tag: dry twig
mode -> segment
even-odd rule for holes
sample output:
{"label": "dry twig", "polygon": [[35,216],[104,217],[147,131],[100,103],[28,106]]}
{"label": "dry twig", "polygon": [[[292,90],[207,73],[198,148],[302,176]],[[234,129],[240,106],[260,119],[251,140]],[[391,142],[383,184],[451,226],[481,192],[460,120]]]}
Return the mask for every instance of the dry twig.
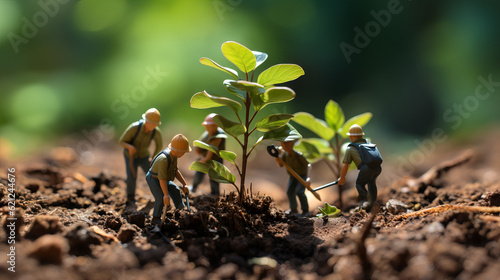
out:
{"label": "dry twig", "polygon": [[457,210],[466,212],[477,213],[500,213],[500,207],[489,207],[473,206],[457,205],[453,205],[445,204],[447,205],[442,205],[426,209],[421,210],[414,212],[397,216],[393,219],[397,221],[413,217],[423,217],[432,214],[436,214],[452,210]]}
{"label": "dry twig", "polygon": [[461,165],[466,163],[471,160],[474,154],[472,150],[467,150],[456,158],[441,163],[433,167],[426,172],[418,178],[407,179],[406,184],[415,191],[420,193],[424,191],[428,185],[434,185],[436,180],[440,178],[444,174],[453,168]]}

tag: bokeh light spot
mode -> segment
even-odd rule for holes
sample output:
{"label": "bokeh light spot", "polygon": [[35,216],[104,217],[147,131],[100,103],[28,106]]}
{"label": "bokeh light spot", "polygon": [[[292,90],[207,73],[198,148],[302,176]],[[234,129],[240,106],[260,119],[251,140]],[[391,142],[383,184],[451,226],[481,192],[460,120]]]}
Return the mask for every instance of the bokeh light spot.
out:
{"label": "bokeh light spot", "polygon": [[62,103],[57,93],[52,89],[44,85],[39,84],[35,84],[24,87],[14,94],[10,102],[11,117],[16,126],[21,129],[33,131],[41,131],[50,132],[49,125],[55,125],[60,115],[62,108]]}
{"label": "bokeh light spot", "polygon": [[0,1],[0,38],[5,38],[10,32],[19,33],[19,30],[16,30],[16,26],[18,25],[20,16],[20,12],[16,2],[14,1]]}

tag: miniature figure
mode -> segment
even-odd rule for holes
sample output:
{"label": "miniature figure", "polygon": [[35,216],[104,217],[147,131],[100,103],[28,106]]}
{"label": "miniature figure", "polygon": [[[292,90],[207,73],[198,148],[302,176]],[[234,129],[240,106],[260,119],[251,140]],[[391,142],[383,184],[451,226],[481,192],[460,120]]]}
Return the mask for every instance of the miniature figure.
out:
{"label": "miniature figure", "polygon": [[[202,124],[205,127],[206,131],[201,135],[200,140],[205,143],[216,147],[220,150],[225,150],[225,143],[227,136],[223,130],[217,126],[213,120],[215,113],[212,113],[207,116]],[[195,151],[197,155],[201,157],[198,161],[204,163],[205,163],[209,160],[213,160],[222,163],[222,158],[210,151],[197,147],[195,147]],[[205,173],[196,170],[191,188],[192,192],[196,192],[198,186],[202,181],[205,175]],[[213,180],[210,180],[211,194],[219,196],[220,192],[219,187],[219,183]]]}
{"label": "miniature figure", "polygon": [[142,116],[141,120],[133,123],[125,130],[120,139],[120,143],[124,148],[124,154],[126,166],[126,170],[127,178],[126,182],[127,186],[127,206],[135,205],[135,197],[137,170],[139,165],[143,170],[146,174],[150,168],[151,156],[148,149],[152,140],[155,142],[155,151],[153,155],[155,155],[162,150],[162,134],[157,126],[161,124],[160,120],[161,116],[158,110],[154,108],[149,108]]}
{"label": "miniature figure", "polygon": [[188,140],[184,135],[178,134],[172,138],[171,142],[166,149],[157,154],[153,160],[152,159],[151,167],[146,176],[146,180],[151,191],[155,199],[154,206],[152,224],[157,225],[161,223],[161,217],[164,204],[165,205],[170,208],[170,197],[171,197],[177,210],[185,207],[180,190],[180,188],[173,182],[176,177],[182,185],[182,190],[187,196],[189,192],[184,179],[177,167],[177,160],[183,156],[186,153],[191,151]]}
{"label": "miniature figure", "polygon": [[[356,181],[356,188],[359,195],[357,200],[361,203],[361,207],[369,211],[377,198],[377,192],[376,179],[380,174],[382,169],[381,168],[382,158],[375,144],[369,142],[363,138],[364,133],[361,127],[355,124],[351,126],[347,134],[349,137],[351,142],[346,151],[343,161],[343,165],[340,177],[337,182],[341,186],[345,184],[346,180],[345,176],[348,172],[350,163],[354,162],[359,171]],[[368,185],[368,191],[366,190],[365,185]]]}
{"label": "miniature figure", "polygon": [[[291,170],[287,170],[287,172],[290,176],[287,188],[287,194],[289,201],[290,209],[284,212],[288,214],[297,214],[297,201],[296,196],[299,198],[302,211],[302,216],[309,216],[309,209],[307,197],[305,193],[306,187],[310,188],[311,181],[310,174],[311,166],[303,154],[293,149],[296,140],[291,141],[281,141],[281,147],[282,153],[280,157],[275,159],[280,168],[288,165]],[[294,172],[304,180],[305,180],[306,185],[302,184],[298,179],[294,177],[292,172]]]}

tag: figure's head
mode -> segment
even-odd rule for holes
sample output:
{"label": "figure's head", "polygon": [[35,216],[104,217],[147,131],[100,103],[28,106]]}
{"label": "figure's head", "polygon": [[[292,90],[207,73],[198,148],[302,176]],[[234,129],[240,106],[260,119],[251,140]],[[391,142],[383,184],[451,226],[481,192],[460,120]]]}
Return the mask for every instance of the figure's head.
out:
{"label": "figure's head", "polygon": [[359,139],[363,138],[364,133],[361,126],[355,124],[350,127],[348,132],[347,134],[349,137],[351,142],[353,142]]}
{"label": "figure's head", "polygon": [[173,137],[171,142],[168,147],[171,149],[171,155],[178,158],[182,157],[184,154],[191,151],[191,147],[189,146],[189,142],[187,138],[183,135],[181,134],[177,134],[177,135]]}
{"label": "figure's head", "polygon": [[211,135],[216,133],[218,127],[215,123],[213,119],[216,115],[215,113],[210,113],[212,114],[207,115],[202,124],[205,128],[208,133],[211,134]]}
{"label": "figure's head", "polygon": [[160,122],[161,117],[160,112],[155,108],[150,108],[142,115],[142,119],[143,118],[145,122],[145,126],[147,130],[152,130],[157,126],[161,124],[161,120]]}
{"label": "figure's head", "polygon": [[295,141],[285,141],[287,142],[281,141],[281,146],[285,152],[289,153],[293,152],[293,148],[295,143]]}

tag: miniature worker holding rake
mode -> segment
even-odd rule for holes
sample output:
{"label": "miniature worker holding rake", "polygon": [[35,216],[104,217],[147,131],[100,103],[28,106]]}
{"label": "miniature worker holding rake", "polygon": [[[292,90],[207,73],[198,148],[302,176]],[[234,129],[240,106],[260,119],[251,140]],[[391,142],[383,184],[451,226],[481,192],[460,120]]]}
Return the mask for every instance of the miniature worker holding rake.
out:
{"label": "miniature worker holding rake", "polygon": [[289,201],[290,209],[284,212],[288,214],[297,214],[297,201],[296,197],[298,197],[301,205],[302,212],[302,216],[309,216],[309,207],[307,197],[305,193],[306,187],[310,189],[311,180],[310,175],[311,165],[303,155],[303,154],[293,149],[296,140],[291,141],[281,141],[281,154],[279,157],[275,157],[276,162],[280,168],[284,166],[287,167],[287,172],[290,176],[287,188],[287,194]]}

